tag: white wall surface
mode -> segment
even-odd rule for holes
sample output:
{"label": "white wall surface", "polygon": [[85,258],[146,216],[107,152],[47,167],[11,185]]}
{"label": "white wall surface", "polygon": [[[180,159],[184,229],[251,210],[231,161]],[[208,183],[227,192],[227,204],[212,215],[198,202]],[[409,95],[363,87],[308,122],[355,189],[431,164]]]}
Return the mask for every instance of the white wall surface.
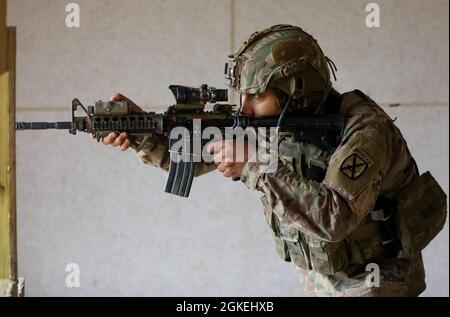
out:
{"label": "white wall surface", "polygon": [[[397,121],[421,170],[430,170],[448,194],[449,184],[449,150],[448,0],[412,0],[378,1],[381,11],[381,28],[367,28],[365,22],[367,1],[359,0],[282,0],[278,1],[260,0],[184,0],[148,1],[78,0],[81,12],[81,28],[66,28],[65,23],[67,0],[9,0],[8,5],[8,24],[17,26],[17,119],[25,121],[38,120],[69,120],[70,102],[73,96],[88,104],[121,92],[145,108],[158,110],[173,103],[168,86],[173,83],[196,85],[205,82],[222,88],[224,82],[222,74],[225,56],[253,31],[278,23],[297,24],[313,34],[325,52],[338,66],[336,89],[343,91],[360,88],[381,104]],[[293,265],[283,263],[275,254],[272,238],[262,213],[257,193],[247,191],[244,185],[225,179],[217,172],[195,179],[190,198],[184,199],[163,193],[166,176],[164,172],[141,164],[131,151],[123,152],[96,143],[85,135],[70,136],[63,131],[17,133],[17,191],[19,271],[26,281],[26,295],[31,296],[124,296],[304,296]],[[423,296],[449,296],[448,225],[424,253],[428,287]],[[78,263],[81,270],[81,288],[65,287],[65,265],[72,262]],[[388,107],[399,102],[399,107]]]}

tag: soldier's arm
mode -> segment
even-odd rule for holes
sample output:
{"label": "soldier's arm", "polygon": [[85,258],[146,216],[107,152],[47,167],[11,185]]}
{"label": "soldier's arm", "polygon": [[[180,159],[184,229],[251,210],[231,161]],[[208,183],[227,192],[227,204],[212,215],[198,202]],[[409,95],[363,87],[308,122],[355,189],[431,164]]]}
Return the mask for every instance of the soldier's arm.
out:
{"label": "soldier's arm", "polygon": [[[148,164],[162,169],[168,171],[169,167],[169,163],[170,158],[168,146],[168,140],[166,137],[155,135],[153,135],[144,145],[142,149],[137,153],[138,158],[145,164]],[[199,176],[212,171],[216,169],[216,166],[212,163],[205,163],[196,163],[196,167],[195,169],[194,176]],[[130,147],[136,148],[136,144],[132,142]]]}
{"label": "soldier's arm", "polygon": [[334,242],[344,239],[373,208],[380,191],[380,187],[383,177],[383,170],[388,157],[385,139],[378,128],[368,126],[355,132],[340,145],[331,158],[325,178],[321,183],[307,179],[291,172],[281,164],[275,173],[259,174],[257,163],[247,163],[242,172],[241,179],[249,188],[258,190],[264,193],[273,211],[283,222],[296,228],[307,232],[319,239]]}

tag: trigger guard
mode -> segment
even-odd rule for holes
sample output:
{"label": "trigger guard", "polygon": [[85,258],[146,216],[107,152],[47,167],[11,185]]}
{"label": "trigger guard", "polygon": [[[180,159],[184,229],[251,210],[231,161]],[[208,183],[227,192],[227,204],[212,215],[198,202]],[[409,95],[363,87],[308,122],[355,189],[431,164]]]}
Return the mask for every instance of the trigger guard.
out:
{"label": "trigger guard", "polygon": [[135,149],[138,152],[140,152],[143,148],[147,142],[150,138],[150,136],[149,135],[145,135],[145,137],[143,139]]}

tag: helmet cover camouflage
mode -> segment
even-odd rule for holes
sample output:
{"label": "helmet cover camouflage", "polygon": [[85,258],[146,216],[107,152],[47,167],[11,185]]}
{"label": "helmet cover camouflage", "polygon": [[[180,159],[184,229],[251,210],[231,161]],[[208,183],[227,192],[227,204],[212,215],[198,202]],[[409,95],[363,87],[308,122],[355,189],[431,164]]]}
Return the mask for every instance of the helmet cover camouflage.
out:
{"label": "helmet cover camouflage", "polygon": [[255,33],[242,43],[235,53],[229,56],[230,60],[226,65],[225,69],[226,77],[229,81],[229,86],[244,94],[261,94],[268,88],[277,88],[297,100],[301,100],[306,108],[308,100],[314,100],[317,107],[317,100],[323,100],[331,88],[329,65],[330,61],[323,53],[317,42],[312,36],[305,32],[301,28],[289,25],[276,25]]}

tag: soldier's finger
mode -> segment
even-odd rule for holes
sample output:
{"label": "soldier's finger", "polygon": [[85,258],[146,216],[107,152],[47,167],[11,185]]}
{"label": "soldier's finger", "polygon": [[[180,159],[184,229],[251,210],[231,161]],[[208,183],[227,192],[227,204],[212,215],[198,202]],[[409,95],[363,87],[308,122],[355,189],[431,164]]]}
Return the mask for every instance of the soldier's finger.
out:
{"label": "soldier's finger", "polygon": [[123,132],[114,140],[115,141],[111,144],[114,146],[121,146],[124,142],[126,138],[127,140],[127,133]]}
{"label": "soldier's finger", "polygon": [[235,165],[235,163],[233,162],[223,161],[222,164],[227,168],[233,168]]}
{"label": "soldier's finger", "polygon": [[219,164],[217,167],[217,168],[222,174],[226,169],[226,168],[223,164]]}
{"label": "soldier's finger", "polygon": [[112,143],[116,139],[117,135],[117,133],[112,132],[102,139],[102,142],[106,145],[108,145]]}
{"label": "soldier's finger", "polygon": [[210,143],[208,144],[207,149],[208,153],[213,154],[215,154],[222,150],[223,146],[223,141],[216,141],[218,142]]}
{"label": "soldier's finger", "polygon": [[233,169],[231,168],[225,168],[224,172],[222,173],[224,177],[229,177],[233,176]]}
{"label": "soldier's finger", "polygon": [[121,132],[118,137],[122,139],[123,139],[123,141],[128,138],[128,136],[127,132]]}
{"label": "soldier's finger", "polygon": [[120,101],[127,100],[127,98],[121,94],[119,93],[116,94],[110,98],[110,101]]}
{"label": "soldier's finger", "polygon": [[127,138],[121,146],[120,149],[121,151],[125,151],[129,148],[130,144],[130,140]]}
{"label": "soldier's finger", "polygon": [[216,165],[221,163],[222,162],[222,158],[221,153],[219,153],[213,156],[213,161]]}
{"label": "soldier's finger", "polygon": [[143,112],[143,109],[136,104],[128,98],[120,93],[117,93],[117,94],[111,97],[110,100],[114,102],[115,101],[126,101],[130,104],[133,111],[136,112]]}
{"label": "soldier's finger", "polygon": [[208,143],[206,147],[206,149],[207,153],[212,154],[211,152],[213,145],[212,147],[212,143]]}

